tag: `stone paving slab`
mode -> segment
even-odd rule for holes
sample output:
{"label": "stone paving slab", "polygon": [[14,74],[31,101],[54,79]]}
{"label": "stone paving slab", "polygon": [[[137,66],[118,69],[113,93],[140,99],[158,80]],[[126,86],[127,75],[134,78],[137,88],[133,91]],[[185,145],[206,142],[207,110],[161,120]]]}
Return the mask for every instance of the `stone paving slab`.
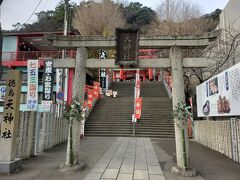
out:
{"label": "stone paving slab", "polygon": [[90,172],[85,179],[86,180],[93,180],[100,179],[102,175],[102,173],[96,172]]}
{"label": "stone paving slab", "polygon": [[147,170],[148,169],[147,164],[147,162],[135,162],[135,169],[142,170]]}
{"label": "stone paving slab", "polygon": [[102,178],[109,179],[116,179],[118,175],[119,169],[106,169],[104,173],[103,174]]}
{"label": "stone paving slab", "polygon": [[118,138],[112,146],[108,149],[100,160],[96,164],[84,180],[102,180],[106,179],[111,180],[109,179],[122,180],[165,180],[162,170],[159,164],[158,159],[154,150],[151,142],[149,138],[131,138],[128,137],[124,138]]}
{"label": "stone paving slab", "polygon": [[117,180],[132,180],[133,178],[133,174],[119,174]]}
{"label": "stone paving slab", "polygon": [[165,179],[163,175],[150,175],[150,180],[165,180]]}
{"label": "stone paving slab", "polygon": [[148,166],[148,170],[150,175],[160,175],[158,174],[163,175],[163,173],[160,166],[159,165],[157,166]]}
{"label": "stone paving slab", "polygon": [[134,165],[127,165],[129,164],[126,165],[124,164],[121,166],[120,173],[125,174],[132,174],[134,169]]}
{"label": "stone paving slab", "polygon": [[134,180],[148,180],[149,178],[148,174],[148,170],[134,170]]}

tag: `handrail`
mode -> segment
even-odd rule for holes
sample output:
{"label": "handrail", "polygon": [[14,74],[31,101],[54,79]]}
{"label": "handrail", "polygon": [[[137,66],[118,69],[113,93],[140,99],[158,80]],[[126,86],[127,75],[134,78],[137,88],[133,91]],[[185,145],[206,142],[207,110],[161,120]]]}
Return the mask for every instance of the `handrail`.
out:
{"label": "handrail", "polygon": [[[2,53],[2,60],[5,61],[26,61],[28,59],[38,59],[53,58],[62,58],[62,51],[20,51],[16,52],[1,52],[0,53]],[[76,51],[66,51],[65,56],[68,57],[75,58],[76,56]]]}
{"label": "handrail", "polygon": [[[15,51],[17,52],[8,51],[0,52],[1,54],[2,52],[2,60],[5,61],[25,61],[28,59],[43,59],[47,57],[56,58],[62,58],[62,51],[58,51],[52,50],[54,51]],[[140,52],[140,53],[138,57],[141,59],[157,58],[158,56],[155,54],[156,50],[156,49],[145,50],[143,49],[138,51]],[[66,51],[65,56],[68,57],[75,58],[76,56],[76,51],[70,50],[71,51]]]}

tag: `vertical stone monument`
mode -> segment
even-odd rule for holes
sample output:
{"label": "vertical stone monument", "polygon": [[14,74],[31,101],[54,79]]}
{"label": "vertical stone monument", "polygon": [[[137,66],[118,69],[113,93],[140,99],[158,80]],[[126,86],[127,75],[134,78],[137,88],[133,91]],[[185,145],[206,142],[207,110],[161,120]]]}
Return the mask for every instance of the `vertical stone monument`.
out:
{"label": "vertical stone monument", "polygon": [[21,91],[22,78],[22,74],[20,71],[16,70],[9,70],[8,72],[6,84],[6,93],[4,103],[3,117],[1,125],[0,138],[0,173],[10,173],[20,168],[21,166],[21,159],[16,159],[16,143],[17,129],[19,114],[20,101]]}

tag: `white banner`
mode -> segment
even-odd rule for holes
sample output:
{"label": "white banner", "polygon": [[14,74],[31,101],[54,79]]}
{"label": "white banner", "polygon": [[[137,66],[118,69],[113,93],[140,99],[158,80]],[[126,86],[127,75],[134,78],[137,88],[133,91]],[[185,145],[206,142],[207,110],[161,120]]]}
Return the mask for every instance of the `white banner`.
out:
{"label": "white banner", "polygon": [[197,87],[197,103],[198,117],[211,116],[236,116],[240,115],[240,63],[239,63],[234,66],[226,70],[214,77],[203,83],[198,86]]}
{"label": "white banner", "polygon": [[64,78],[65,76],[64,81],[64,101],[66,102],[67,101],[68,91],[68,77],[69,73],[68,75],[69,72],[67,68],[65,68],[64,71]]}
{"label": "white banner", "polygon": [[38,102],[38,60],[28,60],[27,66],[28,72],[27,71],[28,77],[28,81],[27,98],[27,111],[35,111],[37,110]]}
{"label": "white banner", "polygon": [[137,70],[136,73],[135,88],[135,99],[140,97],[140,82],[141,84],[140,77],[140,70]]}
{"label": "white banner", "polygon": [[56,101],[59,105],[60,104],[62,103],[64,99],[63,84],[63,69],[56,69]]}

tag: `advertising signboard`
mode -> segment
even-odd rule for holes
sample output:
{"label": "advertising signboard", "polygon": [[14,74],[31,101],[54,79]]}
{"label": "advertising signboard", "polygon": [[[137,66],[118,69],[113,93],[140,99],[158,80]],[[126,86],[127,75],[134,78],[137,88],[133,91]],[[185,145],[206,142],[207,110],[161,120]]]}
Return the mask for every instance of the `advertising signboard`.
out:
{"label": "advertising signboard", "polygon": [[198,117],[211,116],[236,116],[240,115],[240,63],[238,63],[230,68],[215,76],[196,87],[197,93],[197,103]]}
{"label": "advertising signboard", "polygon": [[5,86],[1,87],[0,88],[0,103],[2,100],[3,102],[5,97],[6,87]]}

